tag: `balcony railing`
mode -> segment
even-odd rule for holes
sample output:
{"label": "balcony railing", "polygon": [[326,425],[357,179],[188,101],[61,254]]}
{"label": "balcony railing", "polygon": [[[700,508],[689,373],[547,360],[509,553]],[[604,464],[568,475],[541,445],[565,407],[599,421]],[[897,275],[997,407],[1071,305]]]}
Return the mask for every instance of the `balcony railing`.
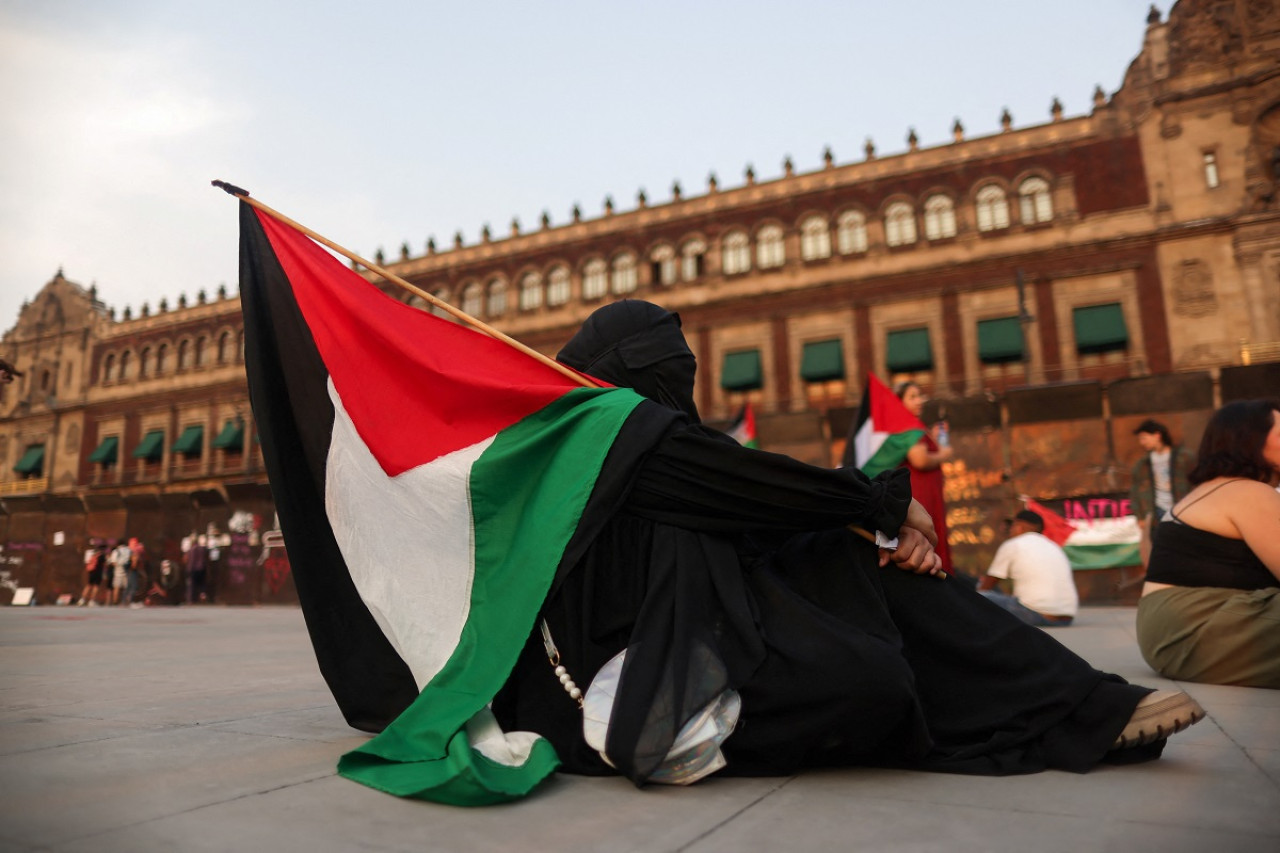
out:
{"label": "balcony railing", "polygon": [[42,493],[47,490],[49,483],[49,477],[41,477],[28,479],[0,482],[0,496],[7,496],[26,495]]}

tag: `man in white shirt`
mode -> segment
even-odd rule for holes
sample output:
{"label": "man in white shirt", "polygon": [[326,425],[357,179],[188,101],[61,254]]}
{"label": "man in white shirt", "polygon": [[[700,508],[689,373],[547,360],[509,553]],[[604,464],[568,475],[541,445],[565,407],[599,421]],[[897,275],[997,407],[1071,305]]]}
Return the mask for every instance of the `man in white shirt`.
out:
{"label": "man in white shirt", "polygon": [[[1071,624],[1078,610],[1078,596],[1068,558],[1062,548],[1043,535],[1043,519],[1035,512],[1023,509],[1011,519],[1010,536],[998,549],[987,573],[979,582],[979,591],[990,600],[1016,615],[1028,624],[1039,626],[1063,626]],[[996,588],[1001,579],[1012,583],[1012,595],[1001,592]]]}

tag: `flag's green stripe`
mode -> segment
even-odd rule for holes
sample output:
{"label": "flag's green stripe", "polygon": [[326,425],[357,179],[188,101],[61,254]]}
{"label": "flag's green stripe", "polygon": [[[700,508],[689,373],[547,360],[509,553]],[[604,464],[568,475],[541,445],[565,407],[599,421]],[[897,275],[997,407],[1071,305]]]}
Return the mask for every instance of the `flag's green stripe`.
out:
{"label": "flag's green stripe", "polygon": [[1088,570],[1140,565],[1141,562],[1138,543],[1118,543],[1101,545],[1063,545],[1073,570]]}
{"label": "flag's green stripe", "polygon": [[624,421],[641,398],[629,390],[579,389],[500,433],[473,466],[470,483],[475,543],[475,570],[470,612],[454,654],[413,704],[382,733],[342,759],[338,770],[344,776],[393,794],[459,804],[484,804],[522,797],[559,764],[551,747],[541,742],[524,765],[509,768],[470,751],[463,727],[488,702],[505,681],[533,625],[561,557],[576,528],[605,457]]}
{"label": "flag's green stripe", "polygon": [[905,459],[908,451],[923,435],[923,430],[915,429],[889,435],[883,443],[860,468],[868,477],[873,477],[882,472],[897,467]]}

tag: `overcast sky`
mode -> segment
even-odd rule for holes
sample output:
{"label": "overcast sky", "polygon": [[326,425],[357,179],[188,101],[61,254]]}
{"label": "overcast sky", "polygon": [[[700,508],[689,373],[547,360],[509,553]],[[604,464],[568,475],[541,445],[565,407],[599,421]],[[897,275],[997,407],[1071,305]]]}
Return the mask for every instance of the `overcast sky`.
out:
{"label": "overcast sky", "polygon": [[[381,245],[393,257],[404,240],[419,254],[432,234],[443,248],[459,229],[470,245],[485,223],[504,236],[513,216],[533,230],[544,208],[562,225],[576,202],[593,218],[610,194],[619,210],[631,209],[641,187],[653,205],[668,200],[675,179],[688,197],[704,193],[709,171],[726,187],[739,185],[748,162],[762,181],[777,176],[788,153],[800,172],[816,169],[828,144],[839,163],[859,160],[868,135],[883,155],[905,150],[908,127],[915,127],[924,146],[945,143],[958,116],[971,137],[996,132],[1006,105],[1018,127],[1043,123],[1056,95],[1070,116],[1089,112],[1096,83],[1113,93],[1142,44],[1149,0],[982,0],[711,2],[652,0],[642,3],[217,0],[0,0],[0,330],[12,327],[21,303],[34,296],[59,268],[118,309],[237,284],[236,204],[208,183],[223,178],[348,248],[370,255]],[[1166,16],[1171,0],[1155,3]]]}

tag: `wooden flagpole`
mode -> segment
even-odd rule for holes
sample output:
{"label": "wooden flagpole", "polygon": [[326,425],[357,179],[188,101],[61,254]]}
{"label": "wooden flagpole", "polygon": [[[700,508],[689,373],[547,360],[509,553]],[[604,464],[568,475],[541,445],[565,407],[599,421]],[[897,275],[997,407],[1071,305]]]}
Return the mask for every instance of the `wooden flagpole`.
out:
{"label": "wooden flagpole", "polygon": [[363,258],[251,197],[248,191],[220,180],[215,180],[210,183],[246,203],[305,234],[314,240],[419,297],[471,327],[507,344],[528,356],[533,358],[584,387],[603,387],[598,383],[518,341],[409,282],[378,265]]}

